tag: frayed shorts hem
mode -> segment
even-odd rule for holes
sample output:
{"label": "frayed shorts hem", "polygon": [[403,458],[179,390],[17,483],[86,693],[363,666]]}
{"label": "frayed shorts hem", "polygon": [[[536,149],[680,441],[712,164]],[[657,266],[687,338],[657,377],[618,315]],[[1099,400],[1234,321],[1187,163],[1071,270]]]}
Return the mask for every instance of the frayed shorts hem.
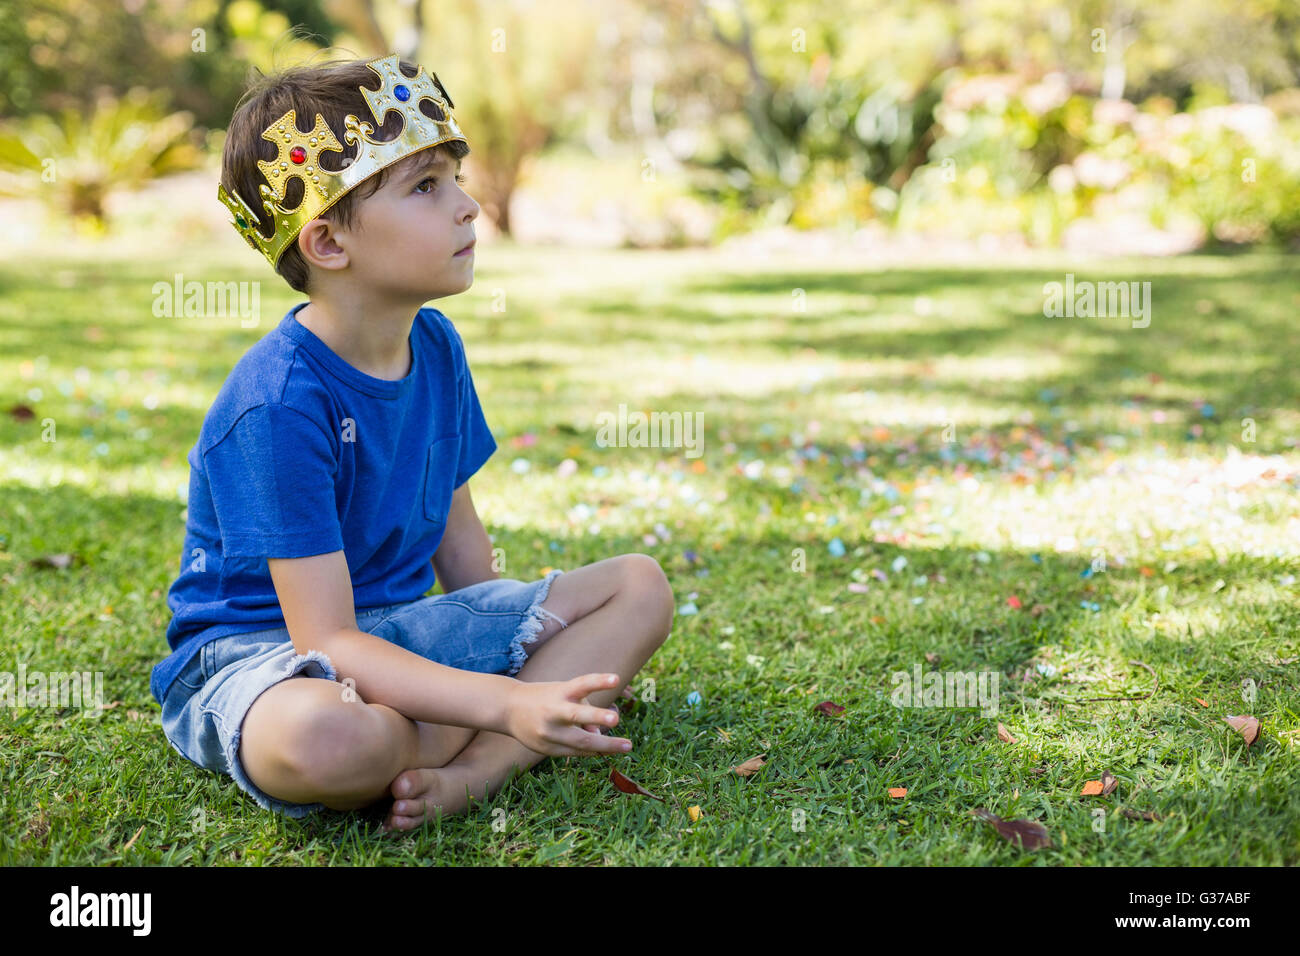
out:
{"label": "frayed shorts hem", "polygon": [[[301,804],[287,802],[270,796],[255,785],[247,775],[238,756],[243,721],[230,735],[225,750],[226,765],[237,785],[254,799],[262,808],[294,818],[301,818],[328,808],[323,803]],[[336,670],[327,655],[320,651],[313,649],[304,654],[297,654],[288,661],[275,683],[279,683],[303,673],[309,676],[333,681],[337,680]]]}
{"label": "frayed shorts hem", "polygon": [[569,625],[559,616],[539,606],[547,599],[552,582],[563,572],[559,569],[552,569],[545,577],[536,591],[535,596],[509,645],[509,665],[507,676],[515,676],[526,662],[528,655],[523,646],[535,642],[545,626],[545,619],[552,619],[560,623],[562,630]]}

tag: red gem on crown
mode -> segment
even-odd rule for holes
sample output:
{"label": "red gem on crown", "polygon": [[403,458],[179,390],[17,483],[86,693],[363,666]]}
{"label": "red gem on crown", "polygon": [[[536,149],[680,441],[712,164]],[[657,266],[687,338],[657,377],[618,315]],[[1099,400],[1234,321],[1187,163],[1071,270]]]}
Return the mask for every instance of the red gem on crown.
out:
{"label": "red gem on crown", "polygon": [[290,158],[293,163],[300,165],[304,163],[306,158],[306,149],[300,146],[297,146],[290,150]]}

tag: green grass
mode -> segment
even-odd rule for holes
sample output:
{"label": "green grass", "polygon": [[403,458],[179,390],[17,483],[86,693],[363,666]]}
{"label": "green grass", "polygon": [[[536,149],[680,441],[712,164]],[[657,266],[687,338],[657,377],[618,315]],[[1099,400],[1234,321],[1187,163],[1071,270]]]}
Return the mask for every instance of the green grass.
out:
{"label": "green grass", "polygon": [[[484,247],[471,291],[437,304],[460,328],[499,452],[473,481],[479,512],[518,579],[638,550],[660,559],[680,607],[670,639],[632,684],[656,695],[622,722],[636,749],[615,765],[665,801],[619,794],[608,781],[609,759],[547,760],[476,810],[394,839],[378,835],[381,810],[290,820],[262,811],[227,778],[193,767],[166,745],[148,686],[150,667],[165,654],[166,590],[179,568],[188,451],[229,368],[298,299],[234,242],[183,249],[30,255],[0,267],[0,670],[101,670],[112,709],[93,721],[70,709],[0,710],[0,863],[943,864],[1079,865],[1294,864],[1300,861],[1300,697],[1296,683],[1300,509],[1296,497],[1300,288],[1294,259],[1266,254],[1087,263],[1071,260],[879,269],[691,252],[658,254]],[[263,280],[261,325],[242,330],[237,318],[154,319],[152,285],[177,273],[199,280]],[[1155,307],[1148,329],[1119,318],[1044,318],[1043,285],[1069,272],[1084,280],[1151,280]],[[703,413],[704,456],[690,460],[678,449],[597,447],[595,417],[619,407]],[[998,674],[999,710],[893,707],[891,673],[922,668]],[[1026,853],[969,815],[976,807],[1045,824],[1055,846]],[[1264,729],[1250,749],[1220,718],[1248,712]],[[1106,770],[1120,782],[1108,798],[1078,795]],[[32,558],[66,551],[79,559],[66,571],[33,566]],[[729,768],[762,752],[768,763],[746,780]],[[1156,810],[1163,822],[1130,821],[1119,809]],[[824,699],[847,708],[833,719],[813,710]],[[1142,701],[1083,702],[1084,697],[1145,695]],[[55,419],[57,441],[41,441],[43,419]],[[555,471],[570,456],[579,470],[566,479]],[[30,421],[7,414],[18,403],[34,410]],[[999,742],[998,722],[1019,742]]]}

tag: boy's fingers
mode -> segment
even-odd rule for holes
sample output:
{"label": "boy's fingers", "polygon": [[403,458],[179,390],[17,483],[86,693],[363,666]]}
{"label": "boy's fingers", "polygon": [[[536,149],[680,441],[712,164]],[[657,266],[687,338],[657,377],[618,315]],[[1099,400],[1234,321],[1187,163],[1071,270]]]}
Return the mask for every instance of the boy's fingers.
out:
{"label": "boy's fingers", "polygon": [[586,756],[602,754],[612,755],[625,753],[624,744],[630,745],[631,741],[624,738],[609,737],[596,733],[589,733],[585,731],[579,731],[575,729],[574,735],[566,737],[563,744],[567,752],[562,756]]}
{"label": "boy's fingers", "polygon": [[618,721],[618,714],[611,709],[594,706],[589,706],[579,711],[579,722],[586,724],[592,724],[600,726],[615,726]]}
{"label": "boy's fingers", "polygon": [[619,680],[617,674],[601,673],[593,673],[579,676],[570,680],[566,695],[572,699],[576,696],[585,696],[593,692],[609,689],[616,686]]}

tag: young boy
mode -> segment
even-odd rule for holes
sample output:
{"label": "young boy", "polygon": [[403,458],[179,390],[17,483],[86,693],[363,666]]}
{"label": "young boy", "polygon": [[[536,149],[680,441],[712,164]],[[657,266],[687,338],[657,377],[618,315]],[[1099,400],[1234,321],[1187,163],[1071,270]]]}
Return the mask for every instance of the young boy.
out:
{"label": "young boy", "polygon": [[[673,593],[659,564],[647,554],[626,554],[531,582],[501,578],[494,569],[491,544],[472,503],[468,481],[497,448],[479,405],[459,334],[447,317],[424,302],[462,292],[472,284],[475,201],[460,188],[459,160],[470,151],[439,79],[393,56],[290,70],[251,89],[229,124],[219,193],[240,232],[308,302],[296,306],[238,361],[205,419],[190,460],[189,510],[180,574],[168,593],[170,656],[153,669],[151,684],[170,744],[194,764],[230,775],[260,806],[297,817],[323,808],[359,809],[392,795],[384,829],[414,829],[432,812],[459,813],[547,755],[617,754],[630,749],[630,741],[601,734],[619,720],[611,702],[668,636],[673,617]],[[437,577],[445,593],[425,597]]]}

